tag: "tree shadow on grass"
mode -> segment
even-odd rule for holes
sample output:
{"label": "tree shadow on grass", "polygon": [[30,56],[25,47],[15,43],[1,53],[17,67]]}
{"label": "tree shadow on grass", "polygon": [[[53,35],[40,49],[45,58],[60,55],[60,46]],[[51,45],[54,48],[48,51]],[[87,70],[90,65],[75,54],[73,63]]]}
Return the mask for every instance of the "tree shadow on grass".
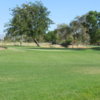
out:
{"label": "tree shadow on grass", "polygon": [[100,47],[92,47],[94,48],[90,48],[93,50],[100,51]]}
{"label": "tree shadow on grass", "polygon": [[56,50],[54,51],[59,50],[64,50],[65,51],[66,50],[79,51],[92,50],[100,51],[100,47],[99,46],[97,47],[85,48],[51,48],[39,47],[33,47],[21,46],[16,46],[20,48],[22,47],[22,49],[31,50]]}
{"label": "tree shadow on grass", "polygon": [[35,50],[64,50],[65,51],[66,50],[79,51],[91,50],[100,51],[100,47],[96,47],[88,48],[47,48],[37,47],[33,48],[35,47],[31,48],[28,49]]}
{"label": "tree shadow on grass", "polygon": [[88,50],[84,48],[47,48],[35,47],[36,48],[32,47],[34,48],[30,48],[28,49],[35,50],[77,50],[75,51],[84,50]]}

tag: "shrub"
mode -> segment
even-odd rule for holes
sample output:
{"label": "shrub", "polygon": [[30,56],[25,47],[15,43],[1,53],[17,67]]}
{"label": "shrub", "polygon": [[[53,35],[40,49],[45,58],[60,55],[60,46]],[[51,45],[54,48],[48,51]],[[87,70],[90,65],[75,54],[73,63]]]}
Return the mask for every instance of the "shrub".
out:
{"label": "shrub", "polygon": [[61,46],[67,47],[67,46],[72,44],[72,40],[70,39],[68,40],[67,40],[60,44],[63,45]]}

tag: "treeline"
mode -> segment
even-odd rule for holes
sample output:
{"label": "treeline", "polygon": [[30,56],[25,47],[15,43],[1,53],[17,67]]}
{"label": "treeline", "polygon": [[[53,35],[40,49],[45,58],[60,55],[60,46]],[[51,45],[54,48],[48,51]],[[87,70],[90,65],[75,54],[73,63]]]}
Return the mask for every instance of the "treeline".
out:
{"label": "treeline", "polygon": [[39,42],[48,42],[54,44],[60,44],[64,46],[66,46],[72,44],[91,44],[96,45],[100,44],[100,12],[95,11],[91,11],[84,15],[76,17],[69,25],[65,24],[59,24],[56,29],[52,31],[48,31],[49,26],[52,24],[53,24],[53,22],[49,17],[50,11],[41,3],[43,2],[39,2],[31,3],[31,2],[27,4],[24,4],[20,7],[17,6],[17,7],[12,10],[12,18],[10,21],[6,26],[6,31],[5,29],[6,35],[5,40],[8,41],[19,41],[21,44],[22,40],[24,42],[30,42],[34,41],[37,45],[38,46],[39,46]]}
{"label": "treeline", "polygon": [[54,31],[48,32],[48,35],[47,33],[45,39],[49,42],[61,44],[67,46],[65,45],[74,44],[91,44],[96,45],[100,44],[100,12],[92,11],[88,12],[87,14],[80,16],[76,17],[72,22],[71,21],[69,25],[65,24],[61,24],[57,26],[57,27]]}

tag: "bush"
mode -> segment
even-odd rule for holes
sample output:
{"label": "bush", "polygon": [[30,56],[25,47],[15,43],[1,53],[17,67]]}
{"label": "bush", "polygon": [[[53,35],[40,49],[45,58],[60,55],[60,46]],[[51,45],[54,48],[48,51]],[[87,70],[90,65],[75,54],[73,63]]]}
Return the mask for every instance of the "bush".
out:
{"label": "bush", "polygon": [[70,39],[68,40],[67,40],[60,44],[63,45],[61,46],[67,47],[67,46],[72,44],[72,40]]}

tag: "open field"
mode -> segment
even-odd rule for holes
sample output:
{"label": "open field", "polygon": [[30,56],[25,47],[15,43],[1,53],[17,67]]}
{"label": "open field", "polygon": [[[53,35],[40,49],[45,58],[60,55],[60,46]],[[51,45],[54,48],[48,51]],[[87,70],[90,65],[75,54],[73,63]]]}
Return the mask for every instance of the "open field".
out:
{"label": "open field", "polygon": [[98,49],[63,49],[65,48],[57,49],[48,49],[50,48],[45,49],[41,48],[23,47],[15,47],[11,46],[13,47],[8,47],[8,49],[2,50],[0,50],[0,100],[100,100],[100,50]]}

